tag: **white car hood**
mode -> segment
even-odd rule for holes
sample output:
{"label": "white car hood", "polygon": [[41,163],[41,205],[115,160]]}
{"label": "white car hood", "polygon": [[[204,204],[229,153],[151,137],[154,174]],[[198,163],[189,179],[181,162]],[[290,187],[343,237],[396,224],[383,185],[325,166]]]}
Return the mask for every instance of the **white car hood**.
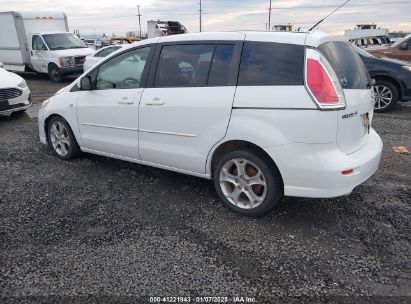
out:
{"label": "white car hood", "polygon": [[16,74],[9,72],[4,69],[0,68],[0,88],[4,88],[17,87],[17,85],[24,79],[22,78]]}
{"label": "white car hood", "polygon": [[93,49],[89,48],[78,48],[76,49],[57,50],[51,51],[53,52],[59,57],[80,56],[86,56],[92,54],[96,53],[95,52]]}

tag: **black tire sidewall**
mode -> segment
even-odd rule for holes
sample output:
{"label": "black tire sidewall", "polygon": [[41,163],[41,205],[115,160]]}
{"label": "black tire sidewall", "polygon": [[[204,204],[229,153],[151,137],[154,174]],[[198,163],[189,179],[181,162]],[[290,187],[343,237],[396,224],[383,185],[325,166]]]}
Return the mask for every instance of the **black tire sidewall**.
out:
{"label": "black tire sidewall", "polygon": [[[214,186],[219,197],[227,208],[237,213],[244,215],[256,217],[262,216],[267,213],[278,204],[283,194],[283,189],[281,177],[277,169],[272,166],[265,156],[253,151],[243,150],[228,152],[227,154],[220,158],[213,173],[213,180]],[[227,161],[237,158],[242,158],[250,161],[259,167],[263,174],[266,180],[267,188],[266,198],[258,207],[251,209],[242,209],[232,204],[225,196],[220,186],[219,176],[222,168]]]}
{"label": "black tire sidewall", "polygon": [[391,102],[386,108],[382,109],[378,109],[374,108],[374,111],[380,113],[386,112],[395,108],[397,102],[399,98],[399,94],[398,90],[395,85],[391,82],[386,80],[377,80],[375,85],[378,86],[383,86],[388,87],[392,94],[392,100]]}
{"label": "black tire sidewall", "polygon": [[[56,65],[55,64],[51,64],[48,69],[48,75],[50,80],[54,82],[61,82],[62,80],[62,76],[60,68]],[[52,72],[54,70],[58,72],[58,76],[54,78],[53,79]]]}
{"label": "black tire sidewall", "polygon": [[[47,137],[49,145],[55,155],[61,159],[65,160],[69,160],[74,158],[79,155],[80,149],[73,133],[69,125],[63,118],[59,117],[54,117],[48,122],[47,129]],[[64,156],[58,154],[53,147],[51,142],[50,131],[51,125],[57,121],[61,122],[64,125],[67,130],[69,134],[69,138],[70,146],[68,153]]]}

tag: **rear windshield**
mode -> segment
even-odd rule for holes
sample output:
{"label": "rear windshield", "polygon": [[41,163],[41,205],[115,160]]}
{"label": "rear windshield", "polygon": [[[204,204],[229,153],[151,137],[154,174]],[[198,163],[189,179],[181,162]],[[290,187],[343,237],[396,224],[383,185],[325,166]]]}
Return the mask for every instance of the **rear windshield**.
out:
{"label": "rear windshield", "polygon": [[337,75],[344,90],[345,89],[368,89],[368,85],[370,81],[370,77],[360,57],[348,42],[336,41],[331,42],[327,42],[317,47],[330,63]]}

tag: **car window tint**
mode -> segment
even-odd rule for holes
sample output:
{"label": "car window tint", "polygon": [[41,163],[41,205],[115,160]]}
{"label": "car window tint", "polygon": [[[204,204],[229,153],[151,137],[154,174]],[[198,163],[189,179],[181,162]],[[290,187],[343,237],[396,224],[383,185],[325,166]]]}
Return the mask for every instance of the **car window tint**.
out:
{"label": "car window tint", "polygon": [[343,88],[346,89],[367,89],[369,82],[369,75],[361,59],[352,46],[348,42],[336,41],[323,43],[318,48],[330,63],[337,75]]}
{"label": "car window tint", "polygon": [[205,86],[206,84],[214,49],[214,45],[173,45],[171,46],[163,46],[161,51],[156,73],[155,76],[154,87],[188,87]]}
{"label": "car window tint", "polygon": [[288,44],[265,42],[245,42],[244,44],[240,67],[238,85],[243,86],[276,85],[302,85],[304,82],[304,46]]}
{"label": "car window tint", "polygon": [[100,90],[107,89],[124,89],[139,88],[142,79],[142,75],[149,55],[150,47],[145,47],[124,53],[111,59],[100,66],[96,81],[96,89]]}
{"label": "car window tint", "polygon": [[215,86],[236,85],[232,80],[233,70],[234,69],[233,60],[234,45],[219,45],[216,46],[208,82],[208,85]]}

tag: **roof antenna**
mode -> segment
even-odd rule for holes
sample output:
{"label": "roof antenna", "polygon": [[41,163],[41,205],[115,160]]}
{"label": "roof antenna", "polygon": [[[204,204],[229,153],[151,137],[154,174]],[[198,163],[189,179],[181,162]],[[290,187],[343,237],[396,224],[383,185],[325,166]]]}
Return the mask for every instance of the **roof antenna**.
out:
{"label": "roof antenna", "polygon": [[313,26],[308,30],[311,31],[321,23],[327,18],[333,14],[348,3],[349,2],[352,0],[347,0],[333,11],[325,17],[319,21]]}

